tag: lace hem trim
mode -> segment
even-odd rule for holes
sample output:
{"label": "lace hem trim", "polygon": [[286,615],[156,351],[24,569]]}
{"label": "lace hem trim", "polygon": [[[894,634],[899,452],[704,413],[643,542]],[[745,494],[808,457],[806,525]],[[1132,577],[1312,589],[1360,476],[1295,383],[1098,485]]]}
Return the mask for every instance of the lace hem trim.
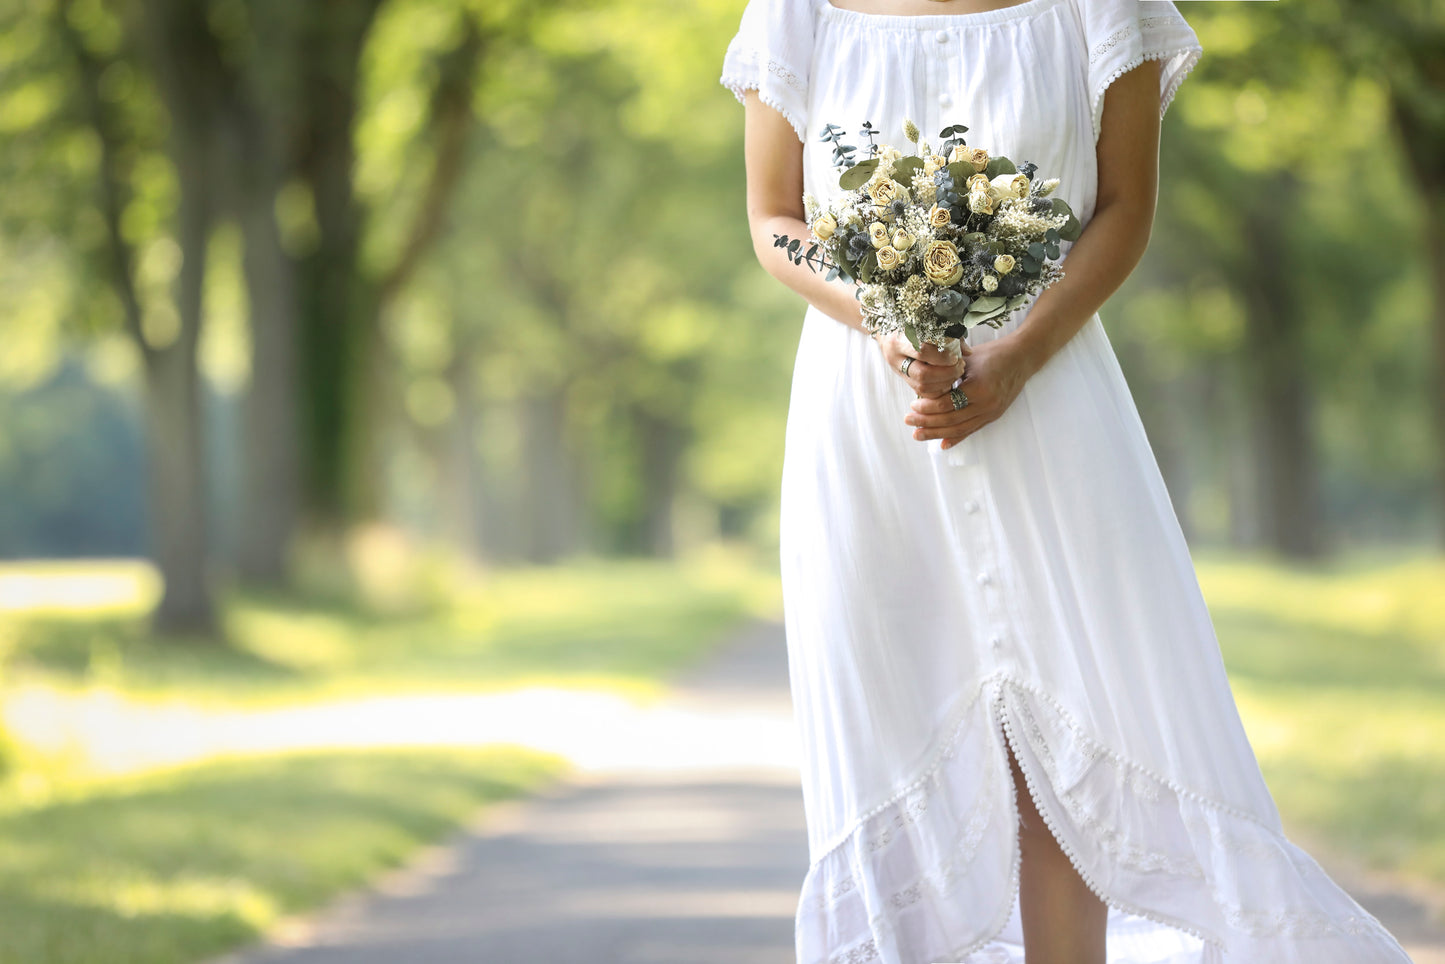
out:
{"label": "lace hem trim", "polygon": [[[992,700],[1009,746],[1014,747],[1036,808],[1083,880],[1102,901],[1121,912],[1170,926],[1223,949],[1222,938],[1193,924],[1104,893],[1058,830],[1057,818],[1040,799],[1037,779],[1018,750],[1019,738],[1004,703],[1004,684],[1035,696],[1054,710],[1073,746],[1088,761],[1104,760],[1113,766],[1121,784],[1147,801],[1158,801],[1164,790],[1244,821],[1264,832],[1262,838],[1246,839],[1179,807],[1181,819],[1191,833],[1207,836],[1213,846],[1238,855],[1274,859],[1284,856],[1303,876],[1315,875],[1318,867],[1276,840],[1277,830],[1255,815],[1198,793],[1123,757],[1089,736],[1066,709],[1047,692],[1006,676],[988,677],[950,713],[949,735],[922,776],[854,823],[853,828],[812,863],[815,872],[829,856],[866,829],[867,822],[891,806],[903,805],[881,832],[862,841],[871,860],[877,858],[899,835],[895,831],[918,819],[928,808],[927,785],[937,781],[940,765],[956,757],[967,714],[987,686],[995,686]],[[1060,800],[1081,828],[1124,865],[1143,871],[1164,872],[1202,882],[1229,927],[1254,936],[1371,936],[1395,943],[1379,921],[1368,913],[1342,915],[1313,910],[1254,911],[1225,898],[1211,883],[1197,859],[1134,846],[1106,818],[1074,797],[1078,781],[1063,790],[1065,781],[1036,717],[1023,702],[1018,709],[1022,729]],[[827,957],[827,964],[866,964],[880,959],[879,940],[894,933],[897,914],[930,892],[945,897],[964,866],[972,859],[992,816],[992,797],[997,786],[1002,748],[989,765],[981,803],[958,837],[940,874],[926,871],[882,900],[881,909],[868,918],[868,936]],[[948,952],[949,959],[962,959],[996,939],[1007,922],[1019,876],[1022,855],[1015,832],[1006,901],[982,936]],[[800,913],[830,911],[858,887],[857,869],[850,867],[848,875],[828,881],[825,892],[800,904]],[[1018,810],[1015,789],[1009,785],[1016,827]]]}

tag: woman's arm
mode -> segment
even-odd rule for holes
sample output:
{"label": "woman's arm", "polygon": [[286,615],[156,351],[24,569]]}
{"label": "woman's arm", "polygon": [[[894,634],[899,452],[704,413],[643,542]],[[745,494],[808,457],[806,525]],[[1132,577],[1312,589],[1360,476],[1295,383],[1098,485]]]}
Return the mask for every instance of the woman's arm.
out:
{"label": "woman's arm", "polygon": [[1119,77],[1107,88],[1096,150],[1098,173],[1097,200],[1093,216],[1071,248],[1065,262],[1065,277],[1044,291],[1009,337],[1015,340],[1030,370],[1037,371],[1053,354],[1069,341],[1129,276],[1144,254],[1150,237],[1157,200],[1159,148],[1161,122],[1159,106],[1160,62],[1150,59]]}
{"label": "woman's arm", "polygon": [[947,398],[921,398],[911,403],[912,410],[904,419],[919,440],[943,438],[942,448],[948,448],[1000,417],[1021,391],[1025,382],[1074,336],[1134,269],[1147,246],[1153,222],[1157,192],[1160,121],[1160,63],[1150,59],[1118,78],[1106,90],[1097,151],[1099,175],[1096,211],[1067,254],[1064,278],[1042,292],[1019,325],[1006,335],[979,344],[972,354],[969,369],[961,386],[970,404],[955,411]]}
{"label": "woman's arm", "polygon": [[[754,251],[763,268],[825,314],[867,334],[852,283],[826,281],[826,271],[814,271],[807,263],[795,264],[784,249],[775,245],[774,234],[783,234],[809,245],[810,227],[804,219],[803,147],[789,121],[779,112],[762,102],[754,88],[744,92],[747,211]],[[937,347],[926,343],[921,351],[913,350],[905,338],[877,339],[890,367],[897,371],[904,356],[918,358],[904,378],[918,395],[930,397],[945,393],[962,372],[963,362],[953,362]]]}

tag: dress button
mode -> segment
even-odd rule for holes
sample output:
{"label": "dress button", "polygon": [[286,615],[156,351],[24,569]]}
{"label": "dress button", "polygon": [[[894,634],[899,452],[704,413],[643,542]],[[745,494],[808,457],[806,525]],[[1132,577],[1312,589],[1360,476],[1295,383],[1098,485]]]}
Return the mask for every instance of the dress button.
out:
{"label": "dress button", "polygon": [[990,584],[992,580],[991,575],[987,572],[980,572],[977,576],[978,583],[985,586]]}
{"label": "dress button", "polygon": [[951,106],[952,102],[951,96],[945,92],[944,94],[940,95],[939,100],[940,106],[947,108]]}
{"label": "dress button", "polygon": [[949,38],[947,31],[943,30],[939,30],[936,35],[937,42],[942,43],[946,43]]}
{"label": "dress button", "polygon": [[999,636],[995,635],[989,641],[990,646],[995,649],[999,649],[1002,645],[1002,640]]}
{"label": "dress button", "polygon": [[964,505],[965,510],[969,513],[976,513],[979,508],[978,502],[974,500],[968,500]]}

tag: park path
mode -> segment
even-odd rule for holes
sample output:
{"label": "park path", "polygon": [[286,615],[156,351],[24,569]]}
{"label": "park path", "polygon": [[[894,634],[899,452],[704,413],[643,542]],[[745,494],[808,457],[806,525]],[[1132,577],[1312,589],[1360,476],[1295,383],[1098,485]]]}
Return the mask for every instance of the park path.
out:
{"label": "park path", "polygon": [[[808,859],[781,625],[753,621],[696,669],[678,677],[666,700],[641,712],[637,745],[598,755],[538,795],[489,807],[475,825],[366,889],[314,914],[285,923],[266,943],[212,964],[725,964],[792,964],[794,911]],[[1436,894],[1409,891],[1391,878],[1365,874],[1291,832],[1322,866],[1400,939],[1417,964],[1445,964],[1445,926],[1431,922],[1430,908],[1442,909]]]}

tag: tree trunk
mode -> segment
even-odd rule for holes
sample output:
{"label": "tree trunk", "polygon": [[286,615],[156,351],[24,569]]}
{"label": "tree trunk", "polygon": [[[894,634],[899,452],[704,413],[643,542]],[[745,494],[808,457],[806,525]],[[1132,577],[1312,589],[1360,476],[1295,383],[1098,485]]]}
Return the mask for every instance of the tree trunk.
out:
{"label": "tree trunk", "polygon": [[298,417],[298,351],[294,301],[295,291],[292,262],[282,247],[274,216],[275,181],[268,178],[248,186],[238,210],[245,246],[244,266],[249,303],[252,341],[251,379],[245,402],[242,524],[237,559],[238,576],[247,584],[279,588],[290,583],[290,555],[300,516],[300,437]]}
{"label": "tree trunk", "polygon": [[651,555],[661,558],[672,558],[676,551],[673,516],[677,485],[678,465],[683,450],[685,438],[683,430],[679,426],[646,412],[638,412],[636,416],[641,445],[643,490],[644,494],[643,545]]}
{"label": "tree trunk", "polygon": [[453,394],[454,412],[446,427],[441,458],[441,485],[442,519],[447,534],[456,548],[466,558],[477,561],[482,557],[481,546],[478,457],[476,443],[479,424],[473,368],[475,362],[470,345],[459,342],[447,370],[447,379]]}
{"label": "tree trunk", "polygon": [[178,337],[170,344],[147,354],[146,389],[152,554],[164,580],[163,596],[154,617],[154,629],[162,634],[215,635],[216,623],[210,572],[201,378],[197,364],[206,255],[211,215],[208,195],[211,185],[208,145],[200,138],[181,133],[174,153],[180,182],[177,238],[183,254],[176,286],[176,307],[180,320]]}
{"label": "tree trunk", "polygon": [[1318,558],[1324,551],[1319,508],[1317,466],[1303,321],[1295,294],[1290,287],[1291,269],[1285,256],[1288,243],[1282,232],[1287,219],[1280,215],[1293,207],[1297,185],[1288,174],[1267,181],[1264,202],[1252,205],[1245,221],[1246,269],[1244,288],[1247,334],[1244,351],[1250,395],[1262,534],[1267,544],[1283,556],[1301,559]]}
{"label": "tree trunk", "polygon": [[523,431],[523,467],[524,556],[530,563],[556,563],[577,547],[578,523],[577,497],[571,454],[567,449],[565,435],[565,395],[559,390],[523,401],[521,406]]}

